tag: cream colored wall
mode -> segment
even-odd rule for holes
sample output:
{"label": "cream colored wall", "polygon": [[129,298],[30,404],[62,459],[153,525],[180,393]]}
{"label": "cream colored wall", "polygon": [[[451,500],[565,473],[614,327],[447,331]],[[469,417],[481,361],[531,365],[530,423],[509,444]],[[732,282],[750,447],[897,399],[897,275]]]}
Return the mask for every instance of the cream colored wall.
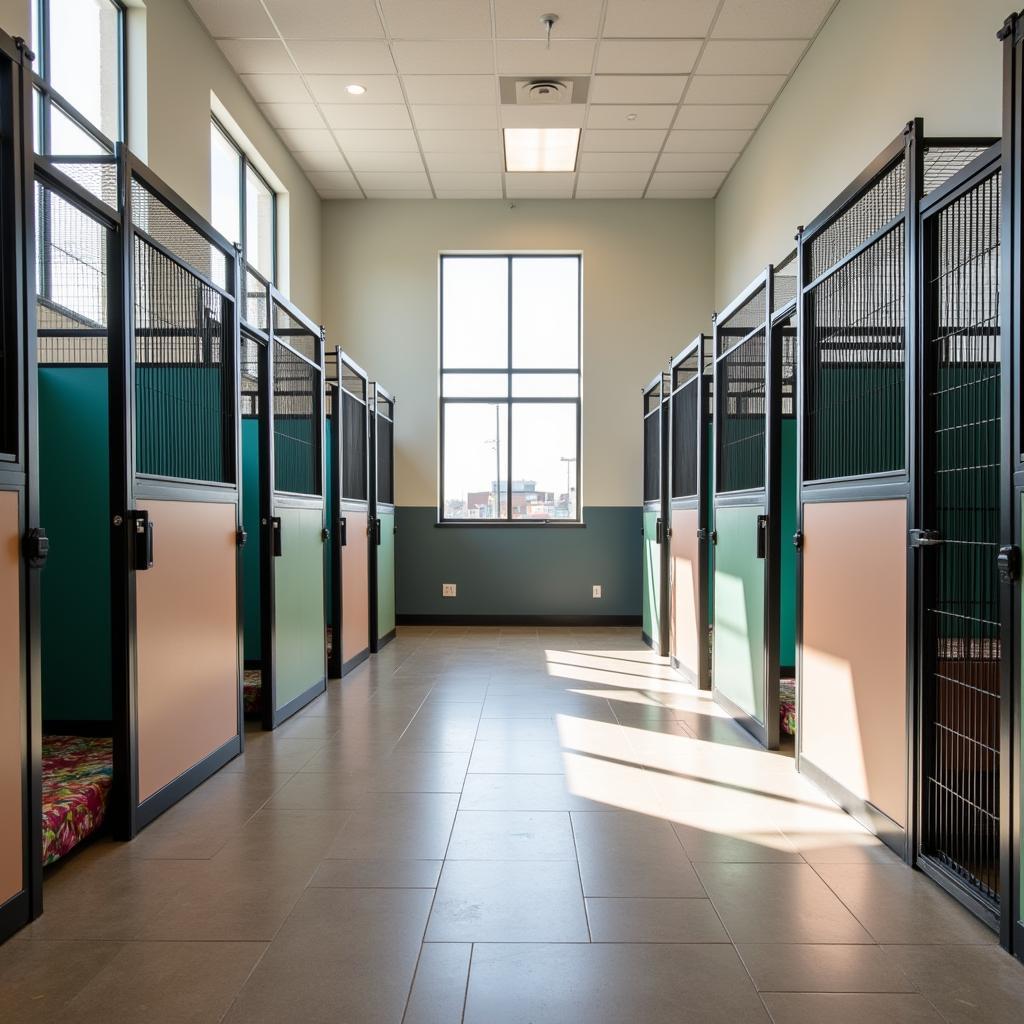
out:
{"label": "cream colored wall", "polygon": [[926,135],[1000,134],[1002,50],[995,34],[1013,5],[1003,0],[841,0],[759,131],[726,181],[716,201],[715,298],[720,309],[769,262],[779,260],[793,248],[796,226],[808,223],[914,116],[924,116]]}
{"label": "cream colored wall", "polygon": [[[210,157],[209,122],[213,91],[287,191],[287,237],[279,240],[279,251],[289,252],[284,291],[313,319],[321,319],[321,206],[320,199],[185,0],[146,0],[144,7],[146,47],[146,146],[131,138],[133,148],[146,151],[145,159],[155,172],[202,213],[209,217],[210,195]],[[29,36],[29,0],[0,0],[0,27],[10,35]],[[137,119],[131,118],[133,131]]]}
{"label": "cream colored wall", "polygon": [[641,493],[640,440],[640,389],[688,339],[708,328],[712,309],[713,223],[711,201],[517,201],[513,209],[507,201],[371,201],[326,202],[324,229],[324,309],[329,344],[342,344],[374,376],[397,394],[396,455],[397,504],[429,506],[437,501],[438,254],[444,250],[579,250],[584,254],[583,360],[582,505],[638,505]]}

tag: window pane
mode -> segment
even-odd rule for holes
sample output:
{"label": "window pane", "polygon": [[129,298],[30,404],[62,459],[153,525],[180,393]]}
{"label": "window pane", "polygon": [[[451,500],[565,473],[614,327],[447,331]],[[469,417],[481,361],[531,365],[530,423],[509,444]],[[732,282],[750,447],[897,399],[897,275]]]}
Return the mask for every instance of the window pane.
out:
{"label": "window pane", "polygon": [[512,320],[513,342],[513,366],[517,368],[576,368],[578,364],[579,317],[579,259],[575,257],[549,257],[539,258],[519,257],[513,259],[513,301]]}
{"label": "window pane", "polygon": [[508,264],[505,258],[447,258],[442,260],[442,293],[443,307],[442,330],[442,350],[443,366],[447,368],[502,368],[508,365]]}
{"label": "window pane", "polygon": [[508,378],[506,374],[482,374],[448,373],[443,375],[442,390],[445,397],[482,397],[507,398]]}
{"label": "window pane", "polygon": [[567,404],[522,404],[513,406],[512,421],[512,519],[575,519],[577,515],[576,472],[577,446],[577,425],[576,406]]}
{"label": "window pane", "polygon": [[274,193],[263,180],[252,168],[246,166],[246,259],[267,278],[274,278]]}
{"label": "window pane", "polygon": [[219,128],[211,121],[211,221],[214,227],[230,241],[237,242],[241,240],[240,195],[241,156]]}
{"label": "window pane", "polygon": [[111,140],[119,138],[119,13],[112,0],[50,0],[49,74],[52,86]]}
{"label": "window pane", "polygon": [[104,149],[93,137],[83,130],[56,105],[51,105],[50,134],[50,146],[49,155],[59,156],[64,155],[86,156],[91,155],[109,155],[109,151]]}
{"label": "window pane", "polygon": [[507,517],[507,405],[503,403],[468,403],[443,405],[444,519],[494,519],[496,505],[498,518]]}
{"label": "window pane", "polygon": [[578,397],[578,374],[517,374],[512,377],[512,397],[535,398],[549,398]]}

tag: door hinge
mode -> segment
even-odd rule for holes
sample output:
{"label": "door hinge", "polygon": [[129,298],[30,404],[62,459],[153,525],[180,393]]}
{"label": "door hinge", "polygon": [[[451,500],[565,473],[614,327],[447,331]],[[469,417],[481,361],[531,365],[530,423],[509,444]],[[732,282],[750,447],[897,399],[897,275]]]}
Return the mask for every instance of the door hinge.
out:
{"label": "door hinge", "polygon": [[802,550],[804,538],[804,535],[802,531],[796,531],[794,534],[792,539],[794,548],[798,550]]}
{"label": "door hinge", "polygon": [[326,527],[322,529],[321,534],[321,538],[323,542],[329,541],[330,535],[330,531]]}
{"label": "door hinge", "polygon": [[938,545],[942,543],[942,538],[938,531],[929,529],[913,529],[909,531],[909,545],[913,548],[918,548],[934,546]]}
{"label": "door hinge", "polygon": [[703,542],[708,540],[708,532],[706,528],[698,528],[696,532],[696,536],[699,541]]}
{"label": "door hinge", "polygon": [[1006,583],[1011,583],[1019,578],[1020,572],[1021,553],[1019,548],[1013,545],[1000,547],[997,557],[997,568],[1000,581]]}
{"label": "door hinge", "polygon": [[710,534],[710,539],[712,544],[717,546],[718,540],[718,534],[717,530],[712,530]]}
{"label": "door hinge", "polygon": [[49,540],[44,529],[40,527],[35,527],[28,530],[24,537],[23,546],[24,556],[30,568],[36,569],[41,568],[45,565],[49,552]]}
{"label": "door hinge", "polygon": [[246,545],[248,537],[247,532],[244,528],[239,528],[236,532],[236,542],[238,547],[243,547]]}

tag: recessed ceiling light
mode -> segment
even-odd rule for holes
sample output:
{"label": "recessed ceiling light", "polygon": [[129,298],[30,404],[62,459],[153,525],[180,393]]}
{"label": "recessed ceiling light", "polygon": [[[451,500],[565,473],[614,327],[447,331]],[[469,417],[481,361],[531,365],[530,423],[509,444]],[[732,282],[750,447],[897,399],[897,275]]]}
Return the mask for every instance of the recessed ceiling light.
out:
{"label": "recessed ceiling light", "polygon": [[366,88],[362,85],[354,83],[346,86],[346,92],[351,95],[358,96],[366,93]]}
{"label": "recessed ceiling light", "polygon": [[580,138],[580,128],[504,128],[505,168],[507,172],[571,172],[575,171]]}

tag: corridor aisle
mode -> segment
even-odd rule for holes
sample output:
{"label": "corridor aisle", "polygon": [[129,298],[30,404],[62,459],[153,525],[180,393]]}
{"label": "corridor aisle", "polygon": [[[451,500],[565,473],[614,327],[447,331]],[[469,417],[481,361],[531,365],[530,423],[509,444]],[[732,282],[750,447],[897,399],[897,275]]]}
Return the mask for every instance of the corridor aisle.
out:
{"label": "corridor aisle", "polygon": [[910,870],[796,772],[790,754],[764,752],[707,698],[681,682],[639,642],[638,629],[486,629],[401,627],[397,640],[274,733],[248,732],[245,753],[128,844],[98,841],[58,868],[46,882],[44,916],[0,949],[0,1022],[227,1022],[238,1024],[657,1024],[1020,1022],[1024,1003],[1024,970],[995,945],[995,937],[929,881]]}

